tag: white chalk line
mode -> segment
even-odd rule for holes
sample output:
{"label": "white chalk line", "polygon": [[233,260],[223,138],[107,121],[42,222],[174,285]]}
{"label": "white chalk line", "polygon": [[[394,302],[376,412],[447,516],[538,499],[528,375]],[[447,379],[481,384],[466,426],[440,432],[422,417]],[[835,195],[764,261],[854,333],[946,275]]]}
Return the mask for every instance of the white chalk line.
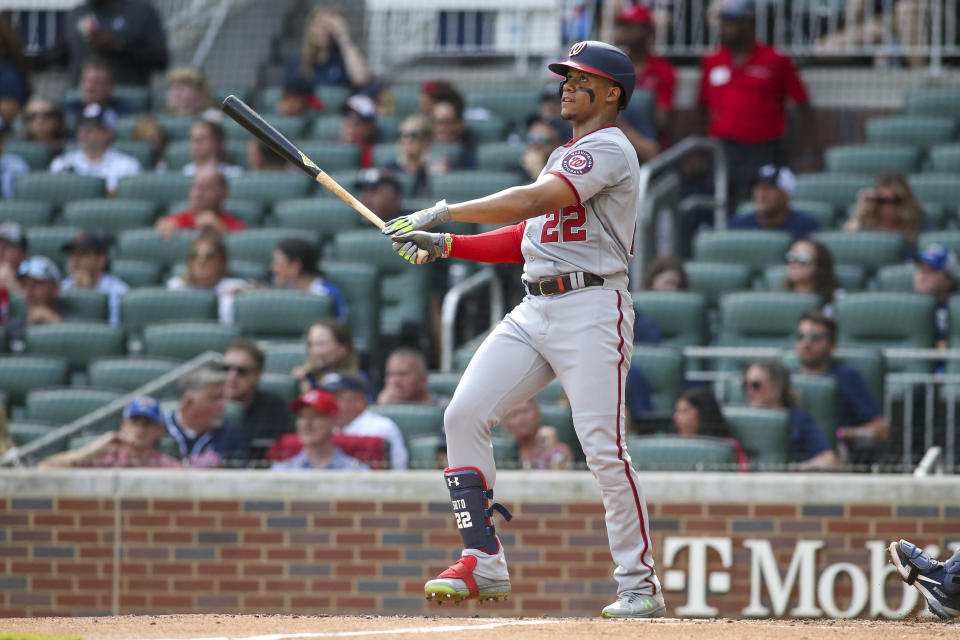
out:
{"label": "white chalk line", "polygon": [[553,624],[563,622],[560,620],[515,620],[509,621],[472,625],[453,625],[426,627],[415,627],[398,629],[339,632],[297,633],[282,633],[240,637],[217,636],[211,637],[151,639],[149,640],[281,640],[292,639],[352,637],[374,635],[393,635],[405,633],[439,633],[475,630],[488,630],[508,626],[523,626]]}

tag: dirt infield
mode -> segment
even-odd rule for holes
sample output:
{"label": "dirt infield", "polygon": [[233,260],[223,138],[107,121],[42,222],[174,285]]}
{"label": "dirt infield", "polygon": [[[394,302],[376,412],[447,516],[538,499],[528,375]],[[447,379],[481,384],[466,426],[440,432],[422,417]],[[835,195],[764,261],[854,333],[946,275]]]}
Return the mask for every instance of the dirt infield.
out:
{"label": "dirt infield", "polygon": [[11,632],[35,639],[31,634],[78,637],[87,640],[227,639],[280,640],[287,638],[368,638],[411,639],[443,633],[443,640],[471,639],[508,636],[513,640],[555,640],[559,638],[618,638],[642,636],[646,640],[682,638],[695,640],[724,638],[732,640],[840,638],[881,640],[897,638],[960,638],[960,623],[935,621],[924,617],[901,621],[861,620],[846,621],[824,620],[707,620],[673,619],[623,621],[579,618],[487,618],[336,616],[242,615],[209,615],[127,616],[91,618],[49,618],[9,619],[0,621],[0,633]]}

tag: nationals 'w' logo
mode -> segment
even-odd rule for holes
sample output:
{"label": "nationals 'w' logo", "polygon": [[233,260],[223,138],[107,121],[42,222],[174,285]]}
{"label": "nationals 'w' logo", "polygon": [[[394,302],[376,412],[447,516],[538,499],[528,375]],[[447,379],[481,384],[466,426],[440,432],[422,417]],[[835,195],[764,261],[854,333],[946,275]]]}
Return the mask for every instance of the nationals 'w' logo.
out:
{"label": "nationals 'w' logo", "polygon": [[585,49],[587,45],[587,41],[584,41],[573,44],[569,51],[568,57],[574,57],[578,55]]}

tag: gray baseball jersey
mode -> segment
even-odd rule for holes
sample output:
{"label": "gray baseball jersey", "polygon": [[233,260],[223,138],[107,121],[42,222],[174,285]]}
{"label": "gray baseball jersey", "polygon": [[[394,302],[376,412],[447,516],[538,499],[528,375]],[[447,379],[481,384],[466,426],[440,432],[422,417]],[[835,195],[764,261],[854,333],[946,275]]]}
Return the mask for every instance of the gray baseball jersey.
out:
{"label": "gray baseball jersey", "polygon": [[552,173],[567,182],[578,197],[578,204],[528,220],[525,227],[521,250],[525,259],[524,280],[535,281],[580,271],[605,277],[607,288],[627,290],[629,260],[633,252],[633,241],[636,225],[640,167],[635,150],[620,129],[611,125],[588,134],[554,150],[539,177]]}

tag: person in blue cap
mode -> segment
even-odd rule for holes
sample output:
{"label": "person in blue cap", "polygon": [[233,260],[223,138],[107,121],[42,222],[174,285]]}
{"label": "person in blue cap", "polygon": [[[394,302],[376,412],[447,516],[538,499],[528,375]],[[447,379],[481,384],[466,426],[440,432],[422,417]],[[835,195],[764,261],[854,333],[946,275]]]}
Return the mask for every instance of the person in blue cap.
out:
{"label": "person in blue cap", "polygon": [[958,264],[956,255],[941,244],[929,244],[916,257],[916,266],[913,276],[913,289],[915,293],[933,296],[937,304],[936,317],[936,348],[947,348],[947,339],[949,327],[948,316],[948,299],[957,288]]}

